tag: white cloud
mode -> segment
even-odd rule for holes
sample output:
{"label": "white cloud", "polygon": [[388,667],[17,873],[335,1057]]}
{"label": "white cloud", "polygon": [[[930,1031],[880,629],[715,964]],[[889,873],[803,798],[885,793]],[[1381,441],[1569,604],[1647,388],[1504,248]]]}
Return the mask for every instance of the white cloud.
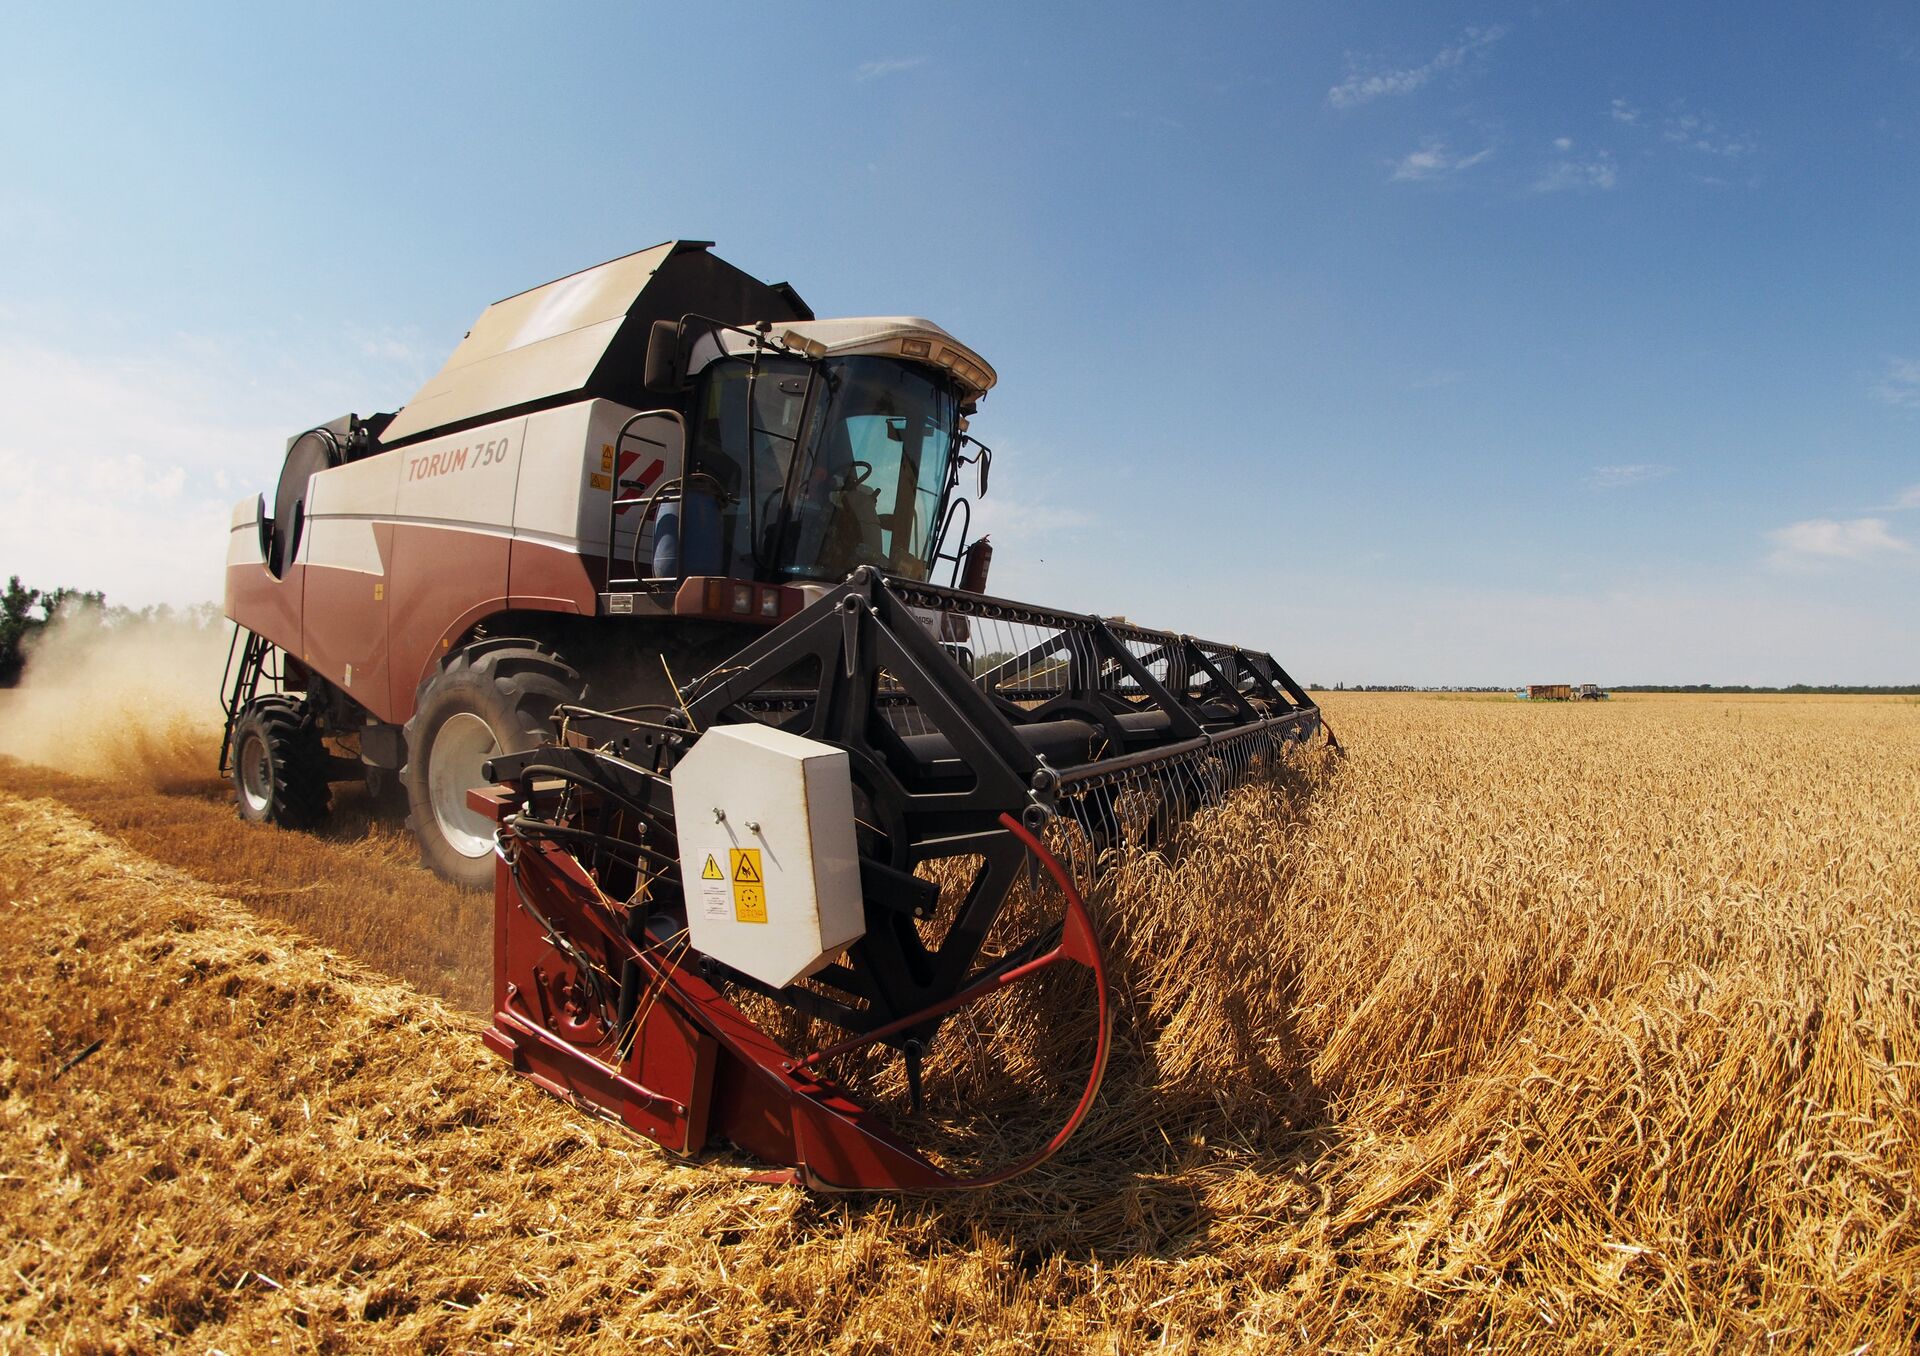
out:
{"label": "white cloud", "polygon": [[1574,144],[1572,138],[1562,136],[1555,139],[1552,144],[1554,149],[1564,154],[1571,151]]}
{"label": "white cloud", "polygon": [[[1609,114],[1614,123],[1644,127],[1656,134],[1661,142],[1679,152],[1690,152],[1730,161],[1749,155],[1758,149],[1757,139],[1750,134],[1728,132],[1710,115],[1694,111],[1683,98],[1669,101],[1664,114],[1643,123],[1641,111],[1620,97],[1611,101]],[[1694,175],[1697,181],[1710,186],[1728,187],[1729,181],[1716,175]],[[1758,180],[1750,179],[1749,187]]]}
{"label": "white cloud", "polygon": [[1897,494],[1892,503],[1881,507],[1896,511],[1920,509],[1920,483],[1908,487]]}
{"label": "white cloud", "polygon": [[855,71],[855,80],[867,81],[913,70],[925,64],[927,60],[925,56],[887,58],[863,63]]}
{"label": "white cloud", "polygon": [[9,488],[0,505],[0,574],[19,573],[30,586],[104,589],[109,602],[138,606],[160,601],[182,606],[220,597],[229,509],[203,486],[189,493],[186,467],[152,462],[137,454],[100,457],[82,469],[0,447],[0,481]]}
{"label": "white cloud", "polygon": [[1611,151],[1601,150],[1590,156],[1562,159],[1550,165],[1533,184],[1535,192],[1552,192],[1568,190],[1609,190],[1615,187],[1617,180],[1616,164]]}
{"label": "white cloud", "polygon": [[0,405],[8,414],[0,429],[0,447],[61,468],[63,476],[84,475],[104,458],[136,450],[151,462],[201,469],[257,455],[261,446],[282,447],[288,431],[240,413],[233,388],[252,384],[209,355],[204,346],[180,343],[171,351],[125,356],[89,357],[33,341],[0,339]]}
{"label": "white cloud", "polygon": [[1395,181],[1419,181],[1435,179],[1470,168],[1488,158],[1493,152],[1492,146],[1467,155],[1454,154],[1440,139],[1428,139],[1419,150],[1409,153],[1396,164],[1391,177]]}
{"label": "white cloud", "polygon": [[1872,395],[1888,404],[1904,408],[1920,408],[1920,359],[1896,358],[1889,361],[1886,375],[1872,387]]}
{"label": "white cloud", "polygon": [[1732,158],[1750,153],[1757,148],[1757,143],[1749,136],[1723,133],[1712,118],[1689,110],[1683,101],[1675,101],[1672,112],[1662,121],[1661,136],[1669,144],[1707,154]]}
{"label": "white cloud", "polygon": [[321,352],[277,335],[262,335],[226,345],[178,335],[137,354],[86,354],[29,338],[0,335],[0,487],[0,578],[18,572],[31,586],[100,589],[116,604],[192,603],[220,597],[230,502],[274,484],[288,434],[352,408],[364,413],[395,406],[394,393],[411,391],[400,354],[373,355],[354,336],[335,336]]}
{"label": "white cloud", "polygon": [[1427,62],[1413,67],[1365,70],[1350,56],[1348,77],[1328,91],[1327,101],[1336,108],[1356,107],[1381,97],[1409,94],[1430,82],[1436,75],[1459,67],[1476,53],[1484,51],[1504,36],[1507,30],[1500,25],[1486,29],[1467,29],[1458,43],[1443,49]]}
{"label": "white cloud", "polygon": [[1622,464],[1596,467],[1585,483],[1591,486],[1604,489],[1618,488],[1661,479],[1671,474],[1673,467],[1656,464]]}
{"label": "white cloud", "polygon": [[1776,567],[1797,568],[1839,561],[1852,562],[1911,553],[1913,549],[1910,543],[1892,533],[1885,519],[1872,517],[1841,520],[1811,519],[1793,523],[1767,534],[1775,548],[1769,559]]}

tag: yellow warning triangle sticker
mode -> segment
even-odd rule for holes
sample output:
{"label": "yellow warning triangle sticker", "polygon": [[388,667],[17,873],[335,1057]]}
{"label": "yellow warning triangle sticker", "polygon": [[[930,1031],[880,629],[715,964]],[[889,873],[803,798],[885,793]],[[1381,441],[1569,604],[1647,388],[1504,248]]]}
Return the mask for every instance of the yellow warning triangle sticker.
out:
{"label": "yellow warning triangle sticker", "polygon": [[701,879],[712,880],[723,880],[724,876],[714,855],[709,853],[701,874]]}
{"label": "yellow warning triangle sticker", "polygon": [[762,877],[758,868],[758,850],[749,849],[737,852],[735,858],[733,880],[738,883],[762,883]]}

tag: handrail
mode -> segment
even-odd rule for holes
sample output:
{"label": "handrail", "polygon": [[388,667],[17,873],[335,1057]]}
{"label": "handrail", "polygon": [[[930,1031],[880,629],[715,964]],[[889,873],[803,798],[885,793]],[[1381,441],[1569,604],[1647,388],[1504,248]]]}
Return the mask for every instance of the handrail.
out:
{"label": "handrail", "polygon": [[[930,577],[940,561],[951,560],[954,564],[949,580],[949,587],[958,587],[966,553],[967,539],[971,529],[971,503],[965,496],[957,496],[950,501],[941,521],[938,534],[933,538],[928,573]],[[959,537],[959,546],[951,553],[941,550],[950,532],[955,514],[965,509]]]}

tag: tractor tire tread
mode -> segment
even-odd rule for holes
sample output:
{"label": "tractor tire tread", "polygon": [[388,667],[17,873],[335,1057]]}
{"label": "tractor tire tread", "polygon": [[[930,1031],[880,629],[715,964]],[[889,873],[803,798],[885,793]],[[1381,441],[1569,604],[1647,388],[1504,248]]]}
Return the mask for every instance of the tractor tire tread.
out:
{"label": "tractor tire tread", "polygon": [[248,719],[258,724],[269,747],[274,780],[264,820],[289,829],[311,829],[325,822],[331,812],[329,758],[316,726],[297,700],[280,694],[257,698],[235,728],[236,747]]}
{"label": "tractor tire tread", "polygon": [[465,695],[463,710],[483,706],[491,710],[473,710],[494,727],[501,748],[514,753],[536,746],[549,729],[548,720],[556,706],[584,700],[587,690],[580,674],[550,646],[529,638],[499,637],[476,642],[454,651],[422,686],[415,713],[405,726],[406,762],[399,774],[408,798],[407,826],[421,846],[423,863],[447,879],[481,889],[492,868],[459,855],[445,839],[432,808],[427,775],[419,752],[445,717],[453,712],[442,709],[450,702],[460,703],[459,692]]}

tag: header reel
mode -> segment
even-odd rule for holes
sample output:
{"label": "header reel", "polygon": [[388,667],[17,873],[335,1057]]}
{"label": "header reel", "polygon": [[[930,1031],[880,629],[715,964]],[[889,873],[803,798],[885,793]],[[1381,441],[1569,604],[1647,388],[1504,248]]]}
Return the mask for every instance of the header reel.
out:
{"label": "header reel", "polygon": [[[1321,727],[1320,711],[1270,656],[1184,637],[861,571],[686,690],[679,709],[561,710],[557,743],[495,760],[474,802],[498,821],[494,1018],[487,1042],[535,1081],[684,1154],[725,1139],[818,1189],[925,1189],[991,1185],[1031,1168],[1061,1147],[1092,1107],[1107,1058],[1109,1005],[1102,951],[1083,898],[1114,850],[1166,843],[1187,816],[1275,763]],[[912,1141],[927,1075],[959,1037],[939,1041],[944,1026],[996,994],[1038,982],[1082,1001],[1090,1020],[1079,1093],[1056,1133],[999,1167],[970,1173],[939,1165]],[[854,1097],[856,1083],[907,1107],[890,1117]],[[953,1083],[963,1104],[997,1100],[972,1079]],[[1020,1052],[1044,1065],[1054,1050]]]}

